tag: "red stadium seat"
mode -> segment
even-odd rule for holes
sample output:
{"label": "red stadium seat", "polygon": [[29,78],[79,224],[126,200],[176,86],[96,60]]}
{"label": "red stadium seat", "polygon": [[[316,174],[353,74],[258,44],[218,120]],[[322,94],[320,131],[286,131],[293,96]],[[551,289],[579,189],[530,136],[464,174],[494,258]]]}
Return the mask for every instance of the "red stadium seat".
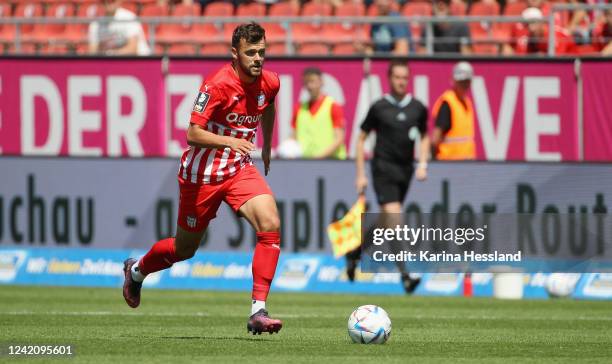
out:
{"label": "red stadium seat", "polygon": [[[369,16],[378,16],[378,10],[375,2],[368,7],[366,15]],[[394,2],[391,3],[391,11],[398,12],[400,11],[400,8],[399,3],[394,1]]]}
{"label": "red stadium seat", "polygon": [[298,54],[303,55],[328,55],[329,53],[329,47],[323,44],[317,43],[304,43],[299,46],[298,50]]}
{"label": "red stadium seat", "polygon": [[200,52],[204,55],[221,55],[226,56],[230,54],[231,49],[228,43],[211,43],[209,44],[205,44],[201,48]]}
{"label": "red stadium seat", "polygon": [[[298,16],[299,12],[299,8],[295,4],[294,2],[288,1],[273,4],[269,10],[269,17],[283,17]],[[284,41],[286,34],[286,29],[281,25],[277,23],[265,23],[261,25],[266,29],[266,38],[269,43],[285,42]]]}
{"label": "red stadium seat", "polygon": [[[294,37],[297,43],[319,42],[324,39],[322,22],[313,21],[294,24],[292,28]],[[307,16],[311,17],[314,16],[323,17],[332,15],[332,6],[328,3],[316,2],[312,1],[305,4],[302,9],[302,16]]]}
{"label": "red stadium seat", "polygon": [[[514,24],[512,23],[495,23],[492,30],[494,37],[504,43],[509,41],[511,30]],[[503,14],[505,16],[520,16],[523,10],[527,8],[527,4],[521,1],[519,2],[507,3],[504,9]]]}
{"label": "red stadium seat", "polygon": [[[350,22],[341,22],[343,23],[327,24],[324,25],[324,30],[325,38],[331,43],[349,43],[358,42],[365,43],[368,39],[369,28],[364,24],[354,24]],[[363,17],[365,14],[365,8],[363,4],[350,2],[345,2],[336,8],[336,16],[341,17],[349,16],[356,17]]]}
{"label": "red stadium seat", "polygon": [[285,55],[287,54],[286,44],[281,42],[277,42],[279,43],[270,43],[266,45],[266,56],[270,56]]}
{"label": "red stadium seat", "polygon": [[467,10],[467,6],[465,2],[461,0],[454,0],[451,2],[450,9],[450,14],[454,16],[461,16],[466,15]]}
{"label": "red stadium seat", "polygon": [[[493,25],[489,22],[474,22],[469,24],[471,37],[473,42],[472,48],[475,54],[497,54],[499,50],[499,45],[500,41],[495,38],[493,34]],[[498,2],[478,2],[473,4],[468,15],[475,16],[498,16],[500,11]]]}
{"label": "red stadium seat", "polygon": [[337,55],[353,55],[360,54],[360,52],[356,49],[354,45],[350,43],[341,43],[334,45],[332,48],[332,54]]}
{"label": "red stadium seat", "polygon": [[185,44],[178,43],[176,44],[171,44],[168,48],[166,53],[170,55],[182,55],[189,56],[196,55],[197,53],[196,48],[197,47],[192,44]]}
{"label": "red stadium seat", "polygon": [[[432,4],[425,2],[408,2],[402,9],[402,15],[409,17],[430,17],[432,14]],[[425,23],[420,23],[416,21],[411,21],[410,26],[413,40],[418,41],[421,37],[421,33]]]}
{"label": "red stadium seat", "polygon": [[[9,43],[14,41],[14,26],[8,24],[4,24],[0,23],[0,43]],[[0,19],[7,19],[12,17],[11,10],[11,5],[7,3],[0,3]]]}
{"label": "red stadium seat", "polygon": [[[89,24],[81,23],[79,24],[71,24],[67,25],[64,35],[64,38],[69,39],[71,42],[76,43],[78,54],[83,49],[78,45],[87,43],[88,30]],[[84,3],[78,6],[77,17],[92,19],[97,17],[104,16],[104,9],[103,5],[96,3]]]}
{"label": "red stadium seat", "polygon": [[[24,3],[18,5],[15,11],[14,16],[16,18],[27,19],[31,19],[43,16],[43,9],[41,4],[37,3]],[[30,37],[36,26],[32,23],[33,24],[21,24],[20,29],[21,35],[25,38]]]}
{"label": "red stadium seat", "polygon": [[[160,25],[158,30],[156,33],[158,41],[163,43],[188,42],[195,42],[197,37],[196,34],[196,25],[190,21],[186,20],[185,21],[176,23],[164,23]],[[199,17],[199,8],[196,4],[188,5],[178,4],[174,9],[171,14],[174,19],[179,19],[182,17]]]}
{"label": "red stadium seat", "polygon": [[[238,6],[236,10],[236,17],[245,18],[240,22],[234,23],[225,23],[225,38],[230,40],[234,30],[241,22],[245,23],[251,21],[257,21],[257,18],[266,16],[266,8],[264,4],[255,2],[243,4]],[[268,33],[266,29],[266,35]]]}
{"label": "red stadium seat", "polygon": [[[169,16],[169,9],[167,5],[162,5],[155,3],[150,3],[142,7],[140,17],[144,18],[151,17],[162,17]],[[146,20],[142,22],[142,23],[145,36],[148,40],[149,36],[150,27]],[[155,30],[159,30],[159,26],[157,26]]]}
{"label": "red stadium seat", "polygon": [[[208,44],[212,43],[216,44],[229,42],[226,36],[225,25],[221,22],[201,24],[197,26],[197,36],[200,43]],[[222,2],[214,2],[208,5],[207,5],[204,11],[204,17],[208,19],[216,17],[229,17],[233,16],[234,9],[232,3]]]}
{"label": "red stadium seat", "polygon": [[[29,40],[39,43],[64,43],[70,40],[66,33],[69,33],[67,23],[49,23],[47,24],[36,24]],[[57,3],[48,7],[46,16],[49,17],[59,19],[66,19],[74,16],[74,8],[72,4],[64,3]],[[46,47],[45,50],[50,53],[52,49],[60,49],[56,47]]]}

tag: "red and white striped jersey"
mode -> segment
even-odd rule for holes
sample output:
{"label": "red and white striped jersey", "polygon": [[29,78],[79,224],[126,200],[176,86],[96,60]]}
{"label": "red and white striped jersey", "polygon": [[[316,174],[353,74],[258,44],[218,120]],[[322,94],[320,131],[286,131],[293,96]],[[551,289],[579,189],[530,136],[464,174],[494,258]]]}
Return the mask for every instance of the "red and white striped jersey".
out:
{"label": "red and white striped jersey", "polygon": [[[201,86],[192,110],[190,122],[198,125],[215,134],[245,139],[253,142],[259,124],[262,119],[264,109],[273,102],[280,86],[278,74],[264,70],[261,76],[251,84],[247,84],[241,81],[232,66],[228,64],[206,79]],[[243,155],[233,151],[229,148],[220,149],[195,147],[191,146],[182,154],[179,176],[182,180],[193,183],[210,183],[221,182],[234,175],[244,167],[253,164],[250,155]]]}

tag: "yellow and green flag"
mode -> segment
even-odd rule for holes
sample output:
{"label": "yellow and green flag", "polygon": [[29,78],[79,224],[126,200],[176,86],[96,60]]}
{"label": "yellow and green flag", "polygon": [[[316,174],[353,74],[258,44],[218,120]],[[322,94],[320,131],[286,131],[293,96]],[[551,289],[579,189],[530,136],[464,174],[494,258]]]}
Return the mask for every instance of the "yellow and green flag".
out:
{"label": "yellow and green flag", "polygon": [[361,245],[361,215],[365,210],[365,196],[360,196],[358,200],[351,208],[343,218],[330,224],[327,229],[329,239],[332,245],[334,256],[338,258],[355,249]]}

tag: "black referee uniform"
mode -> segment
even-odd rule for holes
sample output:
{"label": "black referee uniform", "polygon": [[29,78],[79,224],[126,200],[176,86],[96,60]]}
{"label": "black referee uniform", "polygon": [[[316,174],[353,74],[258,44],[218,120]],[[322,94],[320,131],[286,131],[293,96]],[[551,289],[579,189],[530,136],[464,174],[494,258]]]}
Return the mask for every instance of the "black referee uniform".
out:
{"label": "black referee uniform", "polygon": [[427,131],[428,112],[426,107],[419,101],[408,94],[399,102],[388,93],[371,106],[361,127],[364,132],[368,133],[373,130],[377,133],[374,155],[371,161],[372,181],[379,205],[394,202],[403,202],[408,191],[414,170],[414,144],[419,135],[425,135]]}

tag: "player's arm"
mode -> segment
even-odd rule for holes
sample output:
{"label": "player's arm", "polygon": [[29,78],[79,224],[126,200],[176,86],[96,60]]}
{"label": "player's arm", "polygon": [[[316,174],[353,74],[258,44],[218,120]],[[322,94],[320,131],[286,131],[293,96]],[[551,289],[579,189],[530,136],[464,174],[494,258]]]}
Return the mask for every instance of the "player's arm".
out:
{"label": "player's arm", "polygon": [[128,38],[127,42],[123,47],[115,49],[108,50],[106,53],[108,55],[132,55],[137,54],[138,50],[138,36],[132,36]]}
{"label": "player's arm", "polygon": [[255,149],[255,145],[247,140],[214,134],[206,130],[197,124],[191,123],[187,131],[187,141],[188,145],[204,148],[214,148],[219,149],[230,148],[234,151],[243,154],[247,154]]}
{"label": "player's arm", "polygon": [[274,126],[275,114],[275,105],[273,101],[266,108],[263,113],[262,120],[263,142],[262,155],[262,159],[264,163],[265,176],[267,175],[269,170],[271,150],[271,146]]}
{"label": "player's arm", "polygon": [[224,98],[215,91],[215,89],[204,84],[200,89],[195,101],[186,137],[187,143],[191,146],[206,148],[214,148],[218,149],[231,148],[232,150],[241,154],[247,154],[256,148],[254,144],[245,139],[231,137],[216,134],[205,129],[207,124],[214,116],[215,112],[221,108],[224,103]]}
{"label": "player's arm", "polygon": [[432,133],[430,143],[432,148],[432,152],[435,156],[437,154],[437,150],[439,146],[443,141],[447,132],[451,129],[451,112],[450,107],[445,100],[441,105],[436,116],[434,129]]}

